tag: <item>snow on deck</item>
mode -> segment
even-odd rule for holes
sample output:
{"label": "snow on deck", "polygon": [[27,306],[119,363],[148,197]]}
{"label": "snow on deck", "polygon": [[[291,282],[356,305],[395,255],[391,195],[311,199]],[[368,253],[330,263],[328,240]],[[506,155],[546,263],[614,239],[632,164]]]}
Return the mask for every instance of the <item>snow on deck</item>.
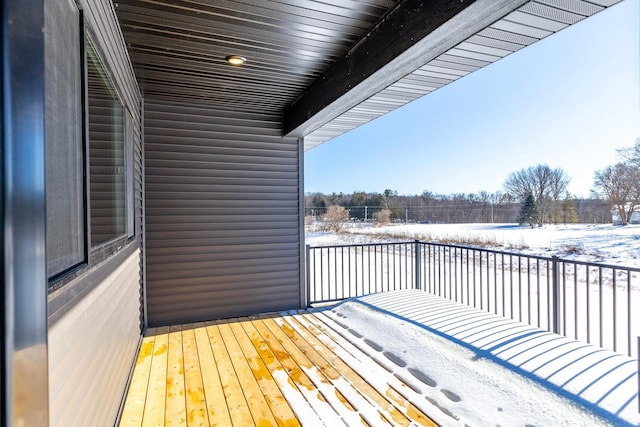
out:
{"label": "snow on deck", "polygon": [[443,425],[550,425],[558,426],[639,425],[637,361],[625,356],[433,296],[417,289],[376,294],[347,301],[318,312],[337,323],[345,331],[343,335],[374,360],[410,386],[439,410],[435,420]]}

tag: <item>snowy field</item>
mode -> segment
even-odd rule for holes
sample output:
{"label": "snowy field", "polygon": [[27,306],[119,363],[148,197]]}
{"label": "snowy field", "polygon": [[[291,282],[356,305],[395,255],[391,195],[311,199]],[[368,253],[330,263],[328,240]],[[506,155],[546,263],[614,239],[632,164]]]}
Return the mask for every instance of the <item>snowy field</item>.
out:
{"label": "snowy field", "polygon": [[328,233],[314,232],[312,227],[307,234],[306,243],[313,246],[344,244],[356,244],[385,241],[418,239],[428,241],[477,246],[530,255],[550,256],[554,255],[567,259],[635,267],[640,267],[640,225],[616,226],[607,224],[595,225],[584,224],[570,225],[546,225],[541,228],[520,227],[516,224],[403,224],[378,227],[370,225],[356,224],[348,224],[342,233]]}

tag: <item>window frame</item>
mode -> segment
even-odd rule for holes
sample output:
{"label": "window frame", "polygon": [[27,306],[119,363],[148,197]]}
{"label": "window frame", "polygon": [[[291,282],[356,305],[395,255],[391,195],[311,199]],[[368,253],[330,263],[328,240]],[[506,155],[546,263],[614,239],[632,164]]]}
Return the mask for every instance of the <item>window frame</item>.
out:
{"label": "window frame", "polygon": [[125,105],[124,117],[125,169],[125,220],[126,236],[130,239],[136,237],[135,226],[135,219],[136,215],[135,208],[135,118]]}

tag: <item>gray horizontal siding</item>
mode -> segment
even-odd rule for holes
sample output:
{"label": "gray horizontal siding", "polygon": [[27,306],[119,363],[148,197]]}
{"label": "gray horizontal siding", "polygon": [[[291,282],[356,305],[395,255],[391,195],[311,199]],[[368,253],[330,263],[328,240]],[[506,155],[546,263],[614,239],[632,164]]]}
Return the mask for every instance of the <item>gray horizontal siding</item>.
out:
{"label": "gray horizontal siding", "polygon": [[282,138],[280,134],[280,120],[278,116],[222,111],[195,106],[145,100],[146,237],[147,297],[148,320],[151,325],[219,318],[297,307],[299,303],[300,253],[299,218],[299,184],[298,144],[296,138]]}

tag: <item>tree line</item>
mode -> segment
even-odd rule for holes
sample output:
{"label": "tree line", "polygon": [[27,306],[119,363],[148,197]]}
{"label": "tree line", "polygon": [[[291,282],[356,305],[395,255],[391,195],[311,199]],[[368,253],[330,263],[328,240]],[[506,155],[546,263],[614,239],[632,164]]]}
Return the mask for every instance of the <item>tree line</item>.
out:
{"label": "tree line", "polygon": [[[505,192],[486,192],[443,195],[425,191],[419,195],[400,195],[395,191],[388,189],[381,193],[355,192],[351,194],[337,193],[328,194],[318,193],[310,193],[305,196],[305,215],[314,218],[321,218],[331,206],[342,206],[348,213],[348,217],[356,221],[373,221],[378,219],[377,214],[384,210],[390,211],[391,221],[433,223],[509,223],[518,222],[524,203],[521,199]],[[547,222],[560,223],[607,223],[611,221],[610,208],[605,200],[594,198],[570,198],[559,198],[558,207],[553,209],[553,216],[547,216]],[[535,224],[540,218],[535,217]]]}
{"label": "tree line", "polygon": [[349,195],[341,193],[324,194],[320,193],[306,194],[305,199],[305,215],[310,218],[324,217],[331,207],[342,207],[331,212],[334,221],[343,217],[351,220],[386,222],[390,221],[440,223],[511,223],[515,221],[522,225],[541,226],[546,223],[608,223],[612,221],[612,213],[616,213],[620,224],[627,224],[640,215],[640,137],[633,146],[617,150],[619,162],[595,172],[591,197],[587,199],[572,197],[566,189],[571,179],[561,167],[554,169],[545,164],[528,167],[509,174],[503,185],[504,191],[443,195],[425,191],[419,195],[399,195],[397,191],[386,189],[381,193],[355,192]]}
{"label": "tree line", "polygon": [[329,212],[333,222],[344,219],[385,222],[391,221],[437,223],[511,223],[515,221],[521,225],[540,226],[546,223],[562,224],[571,223],[608,223],[612,221],[612,212],[616,213],[620,224],[627,224],[640,215],[640,137],[633,146],[617,150],[619,161],[615,164],[595,172],[591,197],[587,199],[572,197],[566,189],[571,179],[562,168],[551,169],[546,163],[526,168],[509,174],[503,185],[504,191],[443,195],[425,191],[419,195],[399,195],[396,190],[386,189],[381,193],[355,192],[349,195],[341,193],[324,194],[320,193],[306,194],[305,199],[305,215],[309,219],[327,216],[331,207],[340,207]]}

